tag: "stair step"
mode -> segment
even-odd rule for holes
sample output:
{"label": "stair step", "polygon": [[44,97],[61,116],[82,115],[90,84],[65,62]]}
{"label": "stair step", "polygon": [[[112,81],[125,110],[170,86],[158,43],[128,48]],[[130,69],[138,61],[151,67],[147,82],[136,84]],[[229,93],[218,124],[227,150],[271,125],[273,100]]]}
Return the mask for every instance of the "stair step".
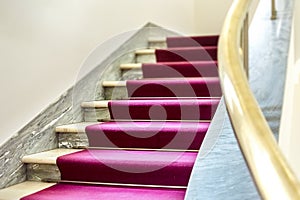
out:
{"label": "stair step", "polygon": [[[116,150],[97,149],[81,150],[59,149],[56,149],[45,152],[26,156],[21,160],[28,165],[27,171],[29,180],[42,181],[53,181],[58,182],[60,179],[69,181],[100,182],[110,183],[154,185],[179,186],[186,186],[190,175],[197,152],[160,151],[146,150],[124,150],[120,149]],[[155,180],[143,181],[155,176]],[[119,182],[119,177],[124,180]]]}
{"label": "stair step", "polygon": [[166,37],[149,37],[148,40],[149,43],[165,43],[167,41]]}
{"label": "stair step", "polygon": [[137,69],[141,69],[142,67],[142,63],[128,63],[126,64],[121,64],[120,67],[121,70],[128,70]]}
{"label": "stair step", "polygon": [[103,81],[103,84],[102,82],[103,87],[125,87],[126,85],[126,81]]}
{"label": "stair step", "polygon": [[82,102],[81,105],[82,108],[108,108],[108,102],[110,101],[101,100],[103,101],[96,101]]}
{"label": "stair step", "polygon": [[141,68],[142,64],[140,63],[129,63],[127,64],[122,64],[121,63],[120,68],[122,75],[122,80],[131,80],[142,79],[143,77],[142,71]]}
{"label": "stair step", "polygon": [[110,116],[108,108],[108,101],[102,100],[104,101],[95,101],[85,102],[81,103],[81,107],[83,108],[84,121],[89,122],[108,121],[110,120]]}
{"label": "stair step", "polygon": [[186,62],[195,61],[216,61],[217,59],[217,50],[218,50],[217,46],[207,46],[203,47],[188,47],[174,48],[160,49],[156,49],[155,53],[157,62],[177,62],[188,61]]}
{"label": "stair step", "polygon": [[165,122],[143,121],[129,121],[125,122],[109,122],[91,125],[86,128],[87,135],[89,139],[89,143],[90,147],[132,148],[167,149],[192,150],[198,150],[202,143],[208,129],[210,122],[204,122],[201,123],[197,122]]}
{"label": "stair step", "polygon": [[85,128],[86,126],[94,124],[93,122],[79,122],[81,123],[68,124],[59,126],[58,125],[55,129],[56,132],[61,133],[85,133]]}
{"label": "stair step", "polygon": [[168,37],[166,40],[167,45],[169,48],[180,47],[190,47],[197,46],[195,47],[204,46],[217,46],[218,44],[219,36],[217,35],[212,35],[210,36],[178,36]]}
{"label": "stair step", "polygon": [[51,200],[55,199],[64,200],[83,199],[93,200],[104,199],[115,200],[119,199],[126,200],[133,200],[137,199],[146,200],[180,200],[184,199],[185,193],[185,188],[154,188],[150,187],[126,186],[118,186],[97,185],[79,184],[63,183],[59,183],[43,191],[31,195],[21,200]]}
{"label": "stair step", "polygon": [[151,55],[155,54],[155,49],[140,49],[142,50],[137,50],[136,49],[135,54],[140,55]]}
{"label": "stair step", "polygon": [[22,163],[26,163],[27,179],[28,180],[32,181],[49,182],[57,182],[61,180],[61,175],[59,170],[56,164],[57,157],[81,151],[83,150],[73,149],[54,149],[52,150],[43,152],[35,154],[24,156],[22,159]]}
{"label": "stair step", "polygon": [[198,99],[194,98],[195,99],[155,99],[133,100],[117,100],[108,102],[110,117],[115,120],[150,120],[157,121],[180,120],[186,121],[192,120],[196,121],[205,120],[211,120],[219,103],[219,99],[215,99],[209,98]]}
{"label": "stair step", "polygon": [[21,198],[39,191],[50,187],[54,185],[54,183],[47,183],[31,181],[26,181],[0,190],[0,199],[3,200],[16,200]]}
{"label": "stair step", "polygon": [[141,120],[166,121],[164,120],[171,121],[177,120],[188,121],[196,121],[211,120],[214,113],[220,100],[219,98],[202,98],[164,99],[157,99],[139,99],[123,100],[101,101],[82,102],[81,106],[84,110],[84,117],[85,121],[93,122],[95,123],[101,121],[112,121],[137,120]]}
{"label": "stair step", "polygon": [[158,78],[187,77],[218,77],[218,66],[216,61],[190,61],[188,62],[170,62],[150,63],[146,63],[142,64],[142,69],[144,79],[145,78]]}
{"label": "stair step", "polygon": [[83,150],[73,149],[63,149],[59,148],[61,149],[55,149],[47,151],[29,155],[25,156],[22,158],[22,162],[28,164],[33,163],[42,164],[46,164],[55,165],[56,163],[56,159],[60,156],[66,155],[72,153],[80,151],[82,151]]}
{"label": "stair step", "polygon": [[165,48],[167,47],[166,38],[164,37],[151,37],[149,38],[148,39],[148,48],[156,49],[157,48]]}
{"label": "stair step", "polygon": [[197,153],[193,152],[174,152],[152,151],[135,151],[113,150],[98,150],[90,149],[60,157],[57,159],[57,164],[61,172],[62,180],[75,181],[100,182],[117,183],[131,184],[158,185],[183,186],[187,186],[190,175]]}
{"label": "stair step", "polygon": [[215,77],[204,78],[179,78],[157,79],[130,80],[126,82],[127,86],[128,96],[131,97],[195,97],[193,98],[200,97],[221,97],[222,93],[220,85],[219,78]]}
{"label": "stair step", "polygon": [[104,81],[103,80],[102,85],[104,88],[104,92],[105,98],[106,100],[115,99],[127,99],[128,97],[126,86],[126,81]]}
{"label": "stair step", "polygon": [[85,132],[85,128],[90,125],[95,124],[95,122],[81,122],[83,123],[79,123],[64,125],[56,127],[55,131],[58,133],[58,144],[59,148],[74,148],[78,149],[85,148],[88,146],[88,140],[87,136]]}
{"label": "stair step", "polygon": [[152,63],[156,62],[155,51],[155,49],[142,49],[140,50],[136,50],[135,55],[136,55],[136,59],[135,62],[138,63]]}

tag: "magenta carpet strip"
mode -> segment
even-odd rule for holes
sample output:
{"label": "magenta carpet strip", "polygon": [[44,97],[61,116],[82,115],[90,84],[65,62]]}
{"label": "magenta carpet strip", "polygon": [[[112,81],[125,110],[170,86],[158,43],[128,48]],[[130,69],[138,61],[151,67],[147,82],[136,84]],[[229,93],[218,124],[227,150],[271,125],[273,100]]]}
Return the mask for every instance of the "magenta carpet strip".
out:
{"label": "magenta carpet strip", "polygon": [[183,78],[181,79],[154,79],[134,80],[130,80],[126,82],[127,90],[129,97],[220,97],[222,94],[220,85],[219,78]]}
{"label": "magenta carpet strip", "polygon": [[91,185],[77,184],[66,184],[60,183],[36,193],[23,198],[20,200],[180,200],[184,199],[185,191],[184,189],[175,189],[153,188],[130,187],[104,186]]}
{"label": "magenta carpet strip", "polygon": [[156,49],[155,53],[157,62],[171,62],[192,61],[216,61],[217,59],[217,46],[210,46],[206,47],[190,47],[176,48],[160,49]]}
{"label": "magenta carpet strip", "polygon": [[220,36],[216,35],[214,36],[203,36],[185,37],[168,37],[167,40],[167,45],[169,48],[178,47],[183,47],[202,46],[217,46],[219,37]]}
{"label": "magenta carpet strip", "polygon": [[220,100],[218,99],[199,99],[194,98],[190,99],[165,99],[125,100],[110,101],[108,104],[111,119],[116,120],[162,120],[160,121],[169,120],[211,120],[215,112],[217,107]]}
{"label": "magenta carpet strip", "polygon": [[89,141],[90,147],[101,147],[124,148],[138,148],[161,149],[167,149],[198,150],[202,143],[210,123],[206,122],[199,123],[197,122],[149,122],[139,122],[130,121],[126,122],[109,122],[92,125],[86,127],[86,131]]}
{"label": "magenta carpet strip", "polygon": [[152,63],[148,63],[142,64],[143,77],[146,78],[161,78],[182,77],[218,77],[218,72],[217,61],[195,61],[191,62],[170,62]]}
{"label": "magenta carpet strip", "polygon": [[57,164],[61,172],[61,176],[62,180],[76,181],[99,182],[138,184],[181,186],[187,186],[188,182],[197,153],[191,152],[180,152],[146,151],[135,151],[113,150],[85,150],[83,151],[63,156],[62,156],[57,159]]}

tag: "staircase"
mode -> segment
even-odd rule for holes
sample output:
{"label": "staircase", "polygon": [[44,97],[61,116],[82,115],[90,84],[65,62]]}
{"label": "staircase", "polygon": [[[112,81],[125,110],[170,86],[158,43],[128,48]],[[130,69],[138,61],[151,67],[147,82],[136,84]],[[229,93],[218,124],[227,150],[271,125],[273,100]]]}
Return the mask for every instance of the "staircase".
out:
{"label": "staircase", "polygon": [[[18,195],[23,200],[50,200],[58,198],[62,200],[77,199],[142,199],[149,200],[156,199],[167,200],[184,199],[185,193],[196,157],[222,95],[218,77],[217,62],[217,48],[218,36],[199,36],[197,37],[171,37],[164,40],[152,38],[149,42],[149,49],[136,51],[136,63],[125,63],[120,66],[123,76],[122,81],[105,81],[101,84],[105,90],[106,100],[82,102],[85,122],[60,126],[55,130],[59,139],[59,149],[26,156],[21,161],[27,164],[27,182],[0,191],[0,196],[28,185],[33,189]],[[40,188],[45,190],[37,192]]]}

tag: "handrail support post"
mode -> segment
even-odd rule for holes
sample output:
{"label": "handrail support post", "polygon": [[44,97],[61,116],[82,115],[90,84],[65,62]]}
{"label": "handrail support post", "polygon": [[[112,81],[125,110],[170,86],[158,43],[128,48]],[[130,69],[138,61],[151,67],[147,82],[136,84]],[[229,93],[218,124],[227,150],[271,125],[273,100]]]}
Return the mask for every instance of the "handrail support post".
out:
{"label": "handrail support post", "polygon": [[271,20],[273,20],[277,19],[277,14],[276,7],[275,3],[276,5],[275,0],[271,0]]}
{"label": "handrail support post", "polygon": [[241,47],[243,55],[243,63],[245,72],[247,77],[249,77],[249,34],[248,36],[249,29],[248,12],[245,17],[241,34]]}

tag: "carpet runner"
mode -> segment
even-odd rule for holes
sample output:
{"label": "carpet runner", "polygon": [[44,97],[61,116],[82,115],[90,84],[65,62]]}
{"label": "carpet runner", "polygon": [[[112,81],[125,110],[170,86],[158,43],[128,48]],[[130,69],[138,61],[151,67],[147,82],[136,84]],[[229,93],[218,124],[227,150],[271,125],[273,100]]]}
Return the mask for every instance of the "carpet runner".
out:
{"label": "carpet runner", "polygon": [[167,45],[169,48],[176,47],[187,47],[198,46],[196,47],[203,46],[217,46],[219,37],[218,35],[212,35],[210,36],[200,36],[184,37],[178,36],[180,37],[168,37],[167,40]]}
{"label": "carpet runner", "polygon": [[68,184],[58,183],[58,184],[34,194],[21,199],[26,200],[87,200],[148,200],[180,200],[184,199],[185,191],[184,189],[176,189],[154,188],[133,187],[101,186],[96,185],[76,184]]}
{"label": "carpet runner", "polygon": [[142,69],[144,78],[162,78],[183,77],[217,77],[218,75],[217,61],[193,61],[189,62],[171,62],[149,63],[143,63],[142,65]]}
{"label": "carpet runner", "polygon": [[107,199],[111,200],[120,199],[146,199],[175,200],[184,199],[185,191],[199,149],[205,136],[222,94],[217,71],[217,46],[218,36],[198,36],[196,37],[177,37],[167,38],[167,49],[158,49],[154,52],[158,63],[142,65],[144,79],[126,81],[129,100],[111,100],[108,105],[111,121],[92,125],[86,128],[90,148],[79,152],[62,156],[57,159],[57,164],[60,170],[63,182],[41,191],[23,198],[21,200],[45,200],[57,198],[61,200],[78,199]]}
{"label": "carpet runner", "polygon": [[190,61],[200,61],[198,60],[205,61],[209,61],[213,60],[216,61],[217,59],[217,46],[202,46],[198,47],[185,47],[175,48],[161,49],[157,49],[155,50],[156,60],[158,62],[171,62]]}
{"label": "carpet runner", "polygon": [[215,77],[205,78],[198,77],[200,78],[196,78],[164,79],[154,79],[134,80],[130,80],[126,82],[127,89],[129,97],[210,97],[220,97],[222,93],[220,85],[219,78]]}
{"label": "carpet runner", "polygon": [[210,123],[206,122],[201,123],[197,122],[172,122],[138,121],[140,122],[133,121],[127,122],[107,122],[86,127],[86,132],[88,132],[89,146],[92,147],[107,147],[130,148],[140,148],[161,149],[165,149],[198,150],[200,147],[204,138]]}
{"label": "carpet runner", "polygon": [[112,120],[124,120],[128,119],[137,120],[211,120],[217,108],[220,99],[205,98],[175,99],[142,99],[122,100],[110,101],[108,104],[110,115]]}
{"label": "carpet runner", "polygon": [[96,150],[91,149],[67,155],[58,158],[57,163],[62,175],[62,180],[74,181],[97,182],[117,183],[134,184],[158,185],[177,186],[186,186],[188,182],[189,178],[197,153],[193,152],[174,152],[152,151],[135,151],[113,150]]}

